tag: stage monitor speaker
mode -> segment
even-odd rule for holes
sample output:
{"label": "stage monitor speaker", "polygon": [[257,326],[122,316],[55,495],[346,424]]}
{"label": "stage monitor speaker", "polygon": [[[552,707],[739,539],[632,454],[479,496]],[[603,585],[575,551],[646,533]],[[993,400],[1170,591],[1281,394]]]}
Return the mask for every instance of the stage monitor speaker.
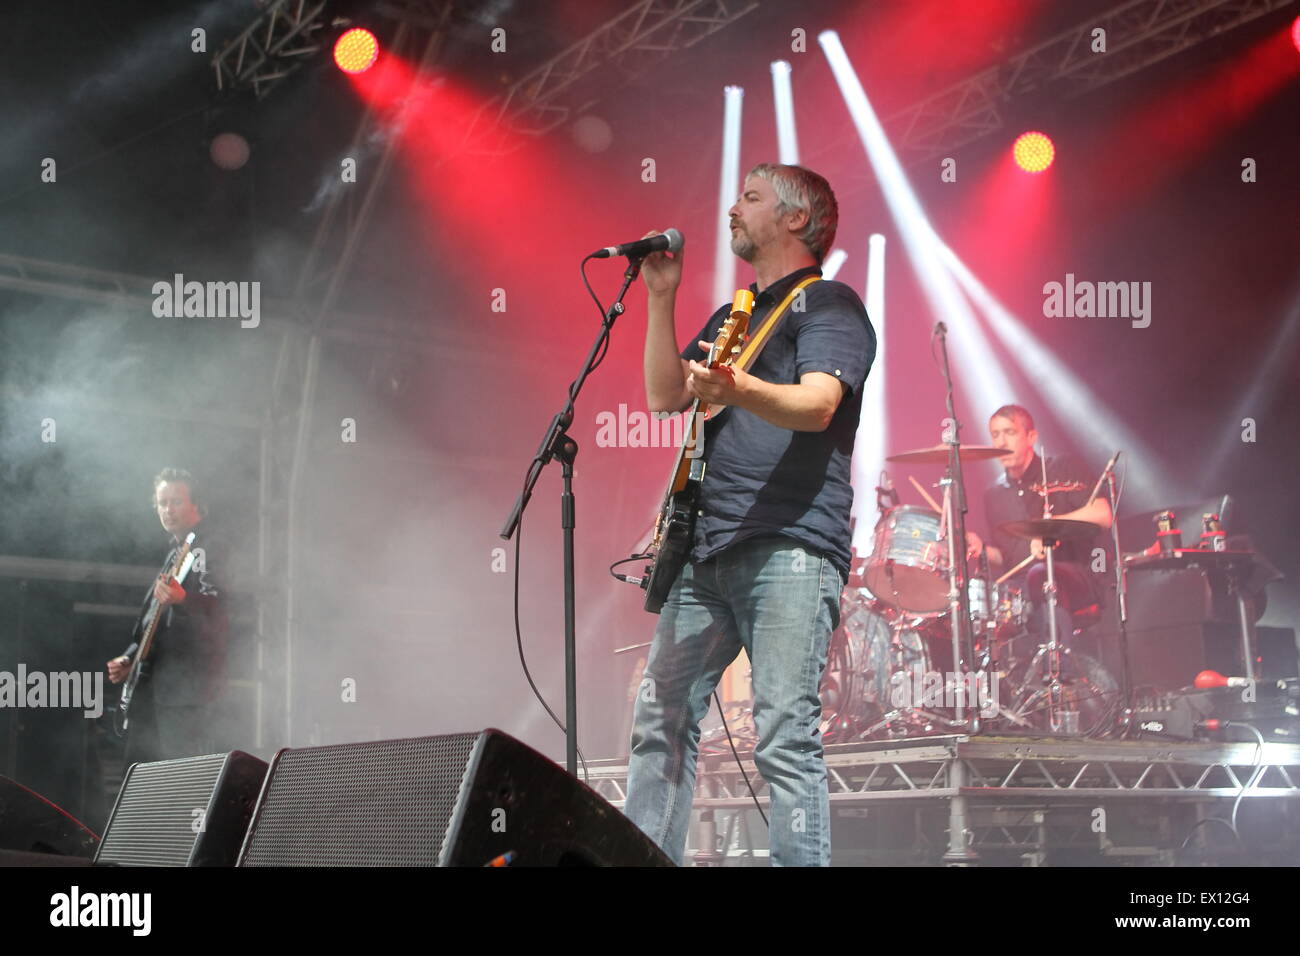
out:
{"label": "stage monitor speaker", "polygon": [[671,861],[617,809],[550,760],[498,730],[285,750],[274,757],[240,856],[239,866],[483,866],[491,863],[530,866],[671,866]]}
{"label": "stage monitor speaker", "polygon": [[234,866],[267,770],[266,762],[244,752],[223,753],[132,765],[126,774],[94,862],[127,866]]}
{"label": "stage monitor speaker", "polygon": [[92,858],[99,840],[98,836],[55,804],[31,790],[4,776],[0,776],[0,849],[62,856]]}

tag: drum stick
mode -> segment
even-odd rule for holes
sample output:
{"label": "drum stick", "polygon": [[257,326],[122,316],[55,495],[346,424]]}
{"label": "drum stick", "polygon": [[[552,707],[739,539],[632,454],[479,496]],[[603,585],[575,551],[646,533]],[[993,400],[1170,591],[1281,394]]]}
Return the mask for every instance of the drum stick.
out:
{"label": "drum stick", "polygon": [[913,476],[909,475],[909,480],[930,506],[933,509],[937,512],[941,512],[942,510],[938,503],[934,499],[918,481]]}
{"label": "drum stick", "polygon": [[1010,570],[996,580],[994,584],[1001,584],[1024,568],[1034,560],[1035,556],[1032,553]]}

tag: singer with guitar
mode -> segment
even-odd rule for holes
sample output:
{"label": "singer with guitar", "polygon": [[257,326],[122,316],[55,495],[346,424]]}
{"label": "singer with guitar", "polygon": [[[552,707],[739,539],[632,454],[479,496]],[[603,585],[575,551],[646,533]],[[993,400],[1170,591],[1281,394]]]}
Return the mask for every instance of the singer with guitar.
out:
{"label": "singer with guitar", "polygon": [[[212,707],[221,683],[226,635],[225,611],[213,574],[214,551],[208,529],[199,527],[205,520],[194,478],[187,471],[167,467],[154,478],[154,509],[172,544],[161,573],[145,597],[130,646],[121,655],[107,662],[109,680],[122,685],[140,665],[136,657],[145,657],[126,710],[127,763],[177,758],[211,752],[214,745]],[[195,534],[190,549],[193,558],[181,582],[171,575],[186,566],[178,560],[191,533]],[[142,640],[156,617],[151,642],[141,651]],[[122,714],[119,706],[118,727],[122,732]]]}
{"label": "singer with guitar", "polygon": [[646,601],[660,615],[634,711],[626,814],[678,863],[684,856],[694,786],[700,722],[724,670],[743,648],[751,660],[757,744],[754,757],[771,793],[770,844],[773,865],[830,865],[830,825],[827,780],[820,735],[820,681],[849,563],[850,461],[861,408],[863,385],[875,354],[875,335],[860,299],[849,286],[820,278],[820,265],[837,231],[837,203],[826,179],[801,167],[762,163],[748,174],[740,197],[729,211],[732,251],[756,270],[748,337],[763,344],[745,361],[712,368],[725,321],[734,318],[732,304],[721,306],[679,354],[673,312],[684,256],[657,252],[646,257],[641,270],[648,292],[648,322],[644,358],[646,396],[651,411],[683,411],[697,399],[716,408],[704,426],[704,471],[696,493],[690,551],[673,574],[661,607]]}

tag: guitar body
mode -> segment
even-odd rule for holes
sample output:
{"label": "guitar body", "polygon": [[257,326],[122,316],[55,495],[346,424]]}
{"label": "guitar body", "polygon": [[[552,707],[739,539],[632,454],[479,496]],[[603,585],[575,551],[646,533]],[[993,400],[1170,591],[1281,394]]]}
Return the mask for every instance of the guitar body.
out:
{"label": "guitar body", "polygon": [[129,726],[129,709],[138,684],[148,666],[144,661],[133,664],[129,674],[123,683],[118,706],[114,714],[114,727],[118,737],[126,736]]}
{"label": "guitar body", "polygon": [[701,461],[698,478],[690,478],[680,491],[670,494],[659,519],[656,536],[659,542],[653,563],[645,580],[646,595],[645,609],[652,613],[659,613],[675,580],[688,559],[693,542],[698,491],[703,475],[703,465]]}

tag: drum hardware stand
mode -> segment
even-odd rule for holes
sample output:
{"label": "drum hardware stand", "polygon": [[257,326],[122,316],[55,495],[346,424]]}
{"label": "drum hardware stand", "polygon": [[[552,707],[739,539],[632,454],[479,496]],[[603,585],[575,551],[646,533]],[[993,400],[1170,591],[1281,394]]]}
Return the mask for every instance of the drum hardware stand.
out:
{"label": "drum hardware stand", "polygon": [[[715,812],[711,808],[700,811],[696,830],[697,850],[692,856],[693,865],[700,867],[718,867],[725,863],[726,856],[725,849],[720,849],[718,845]],[[710,755],[700,755],[703,763],[702,773],[707,797],[714,798],[718,796],[718,773],[720,758]]]}
{"label": "drum hardware stand", "polygon": [[[980,554],[980,577],[985,583],[988,619],[982,626],[983,647],[977,639],[975,650],[975,660],[978,666],[977,673],[982,672],[989,675],[997,675],[999,679],[1010,674],[1010,667],[1005,675],[1000,672],[1001,663],[997,655],[998,606],[994,600],[994,586],[986,550]],[[1004,706],[995,693],[993,698],[997,711],[996,715],[985,719],[1003,719],[1008,720],[1022,727],[1031,727],[1030,722]]]}
{"label": "drum hardware stand", "polygon": [[[941,369],[945,380],[948,421],[940,442],[949,446],[948,462],[942,483],[944,487],[944,527],[949,537],[950,573],[949,590],[954,672],[964,675],[973,663],[973,640],[969,607],[965,518],[967,503],[960,459],[960,428],[955,409],[954,391],[946,344],[946,324],[938,321],[932,334],[940,340]],[[968,717],[959,697],[955,713],[956,721],[974,734],[980,731],[979,707],[972,708]],[[955,558],[960,546],[961,561]]]}
{"label": "drum hardware stand", "polygon": [[[1058,592],[1054,571],[1054,551],[1059,541],[1043,538],[1042,543],[1045,551],[1047,580],[1044,585],[1048,611],[1048,642],[1046,649],[1048,664],[1047,686],[1049,727],[1052,733],[1077,733],[1077,713],[1073,722],[1074,727],[1065,727],[1065,715],[1062,708],[1061,651],[1059,628],[1056,614],[1058,606]],[[1051,496],[1047,491],[1048,487],[1045,450],[1040,447],[1039,455],[1043,476],[1043,520],[1050,520],[1052,516]],[[1041,647],[1035,661],[1044,652]]]}
{"label": "drum hardware stand", "polygon": [[[870,740],[882,729],[900,724],[919,728],[927,734],[937,726],[943,725],[951,729],[966,726],[966,720],[950,719],[916,706],[919,702],[914,700],[908,705],[894,708],[884,713],[881,718],[857,736],[859,740]],[[906,650],[900,637],[907,623],[905,615],[900,612],[890,624],[892,665],[890,675],[891,695],[895,677],[902,674],[904,680],[913,681],[913,672],[905,657]]]}
{"label": "drum hardware stand", "polygon": [[[984,583],[988,617],[983,626],[986,649],[979,661],[980,666],[989,672],[997,669],[999,663],[996,656],[996,636],[999,608],[996,602],[996,594],[986,548],[979,556],[979,574]],[[975,651],[978,657],[978,646]]]}
{"label": "drum hardware stand", "polygon": [[1117,628],[1121,668],[1121,695],[1116,716],[1116,723],[1122,740],[1131,731],[1134,708],[1132,697],[1131,670],[1126,626],[1128,617],[1127,594],[1128,567],[1123,559],[1120,545],[1117,494],[1114,467],[1121,452],[1117,452],[1102,476],[1107,483],[1112,516],[1111,536],[1112,554],[1115,570],[1117,597]]}

